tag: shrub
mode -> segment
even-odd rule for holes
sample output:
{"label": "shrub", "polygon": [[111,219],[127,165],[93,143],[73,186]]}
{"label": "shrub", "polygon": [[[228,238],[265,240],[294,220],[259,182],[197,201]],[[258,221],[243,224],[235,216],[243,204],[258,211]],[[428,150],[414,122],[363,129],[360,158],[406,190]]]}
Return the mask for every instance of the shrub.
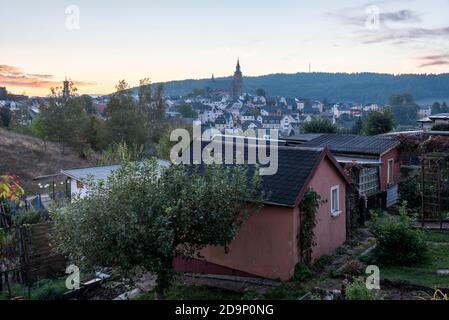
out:
{"label": "shrub", "polygon": [[305,281],[313,277],[313,273],[311,269],[307,264],[303,263],[299,263],[295,266],[294,275],[294,279],[298,281]]}
{"label": "shrub", "polygon": [[64,293],[68,291],[65,286],[65,280],[56,280],[46,279],[38,282],[35,286],[32,291],[31,298],[34,300],[64,300]]}
{"label": "shrub", "polygon": [[269,290],[265,293],[264,298],[267,300],[295,300],[301,298],[305,293],[304,291],[300,290],[299,291],[293,288],[290,288],[287,284],[283,284],[278,287],[273,288]]}
{"label": "shrub", "polygon": [[409,207],[413,210],[417,210],[420,208],[422,200],[420,194],[420,179],[419,175],[415,175],[409,174],[411,175],[404,176],[401,180],[399,184],[399,189],[400,197],[403,201],[407,201]]}
{"label": "shrub", "polygon": [[42,216],[38,211],[32,210],[29,210],[25,211],[21,211],[17,213],[17,214],[13,216],[13,226],[16,227],[20,227],[26,225],[31,225],[40,223],[44,222],[44,220]]}
{"label": "shrub", "polygon": [[365,282],[364,278],[358,278],[353,281],[353,282],[348,284],[345,291],[347,300],[375,300],[380,298],[376,292],[376,291],[368,289]]}
{"label": "shrub", "polygon": [[259,300],[263,298],[263,296],[259,291],[252,289],[248,290],[247,290],[242,297],[241,300]]}
{"label": "shrub", "polygon": [[420,261],[425,257],[428,248],[426,244],[423,232],[413,228],[411,219],[407,214],[406,201],[401,208],[399,217],[395,217],[391,216],[384,218],[375,217],[369,224],[370,229],[377,241],[377,246],[374,250],[374,255],[377,261],[385,264],[396,265],[401,265],[411,263],[416,263]]}
{"label": "shrub", "polygon": [[4,245],[6,240],[6,235],[2,228],[0,228],[0,256],[2,256],[3,252]]}
{"label": "shrub", "polygon": [[432,127],[433,132],[434,131],[449,131],[449,124],[437,124]]}
{"label": "shrub", "polygon": [[0,301],[5,300],[9,300],[16,297],[23,296],[25,292],[25,288],[20,284],[16,284],[10,288],[10,292],[6,291],[2,292],[0,292]]}

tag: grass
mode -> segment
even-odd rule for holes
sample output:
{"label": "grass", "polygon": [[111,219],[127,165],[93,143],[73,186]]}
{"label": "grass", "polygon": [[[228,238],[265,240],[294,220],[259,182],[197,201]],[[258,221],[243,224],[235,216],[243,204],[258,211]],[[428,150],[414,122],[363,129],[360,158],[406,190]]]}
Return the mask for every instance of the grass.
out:
{"label": "grass", "polygon": [[425,234],[425,240],[430,242],[445,243],[449,243],[449,232],[447,231],[425,231],[424,236]]}
{"label": "grass", "polygon": [[[166,291],[166,299],[169,300],[241,300],[242,294],[230,291],[216,288],[205,287],[185,286],[175,286]],[[155,296],[154,292],[152,291],[138,297],[136,300],[154,300]]]}
{"label": "grass", "polygon": [[438,244],[429,244],[429,252],[427,261],[424,261],[420,264],[413,266],[384,266],[380,268],[382,278],[394,281],[417,285],[425,286],[433,288],[449,288],[449,275],[437,275],[437,269],[449,269],[449,243],[440,243]]}
{"label": "grass", "polygon": [[[59,279],[46,279],[38,282],[31,288],[30,295],[31,300],[63,300],[63,294],[68,291],[65,284],[65,278],[61,278]],[[14,285],[16,286],[11,287],[11,296],[14,297],[22,296],[27,298],[28,295],[27,288],[19,284]],[[0,300],[10,300],[9,295],[7,291],[0,293]]]}

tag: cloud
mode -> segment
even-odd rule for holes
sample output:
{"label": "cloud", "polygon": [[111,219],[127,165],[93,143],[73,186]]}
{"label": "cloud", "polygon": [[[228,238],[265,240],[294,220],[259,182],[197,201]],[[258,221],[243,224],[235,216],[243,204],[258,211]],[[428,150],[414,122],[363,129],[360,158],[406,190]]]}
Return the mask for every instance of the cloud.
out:
{"label": "cloud", "polygon": [[387,29],[383,31],[381,36],[371,37],[368,36],[366,40],[363,41],[363,43],[368,44],[387,42],[392,41],[400,43],[405,43],[408,41],[422,39],[426,40],[427,39],[449,39],[449,26],[444,28],[418,28],[396,29]]}
{"label": "cloud", "polygon": [[419,57],[416,59],[421,61],[421,63],[420,68],[424,68],[434,66],[444,66],[449,65],[449,53],[444,53],[446,54],[440,54],[430,55]]}
{"label": "cloud", "polygon": [[[328,14],[329,15],[340,20],[343,24],[357,26],[364,26],[369,18],[378,15],[378,19],[380,23],[385,25],[391,23],[395,23],[412,24],[421,22],[421,14],[415,11],[407,9],[397,10],[398,11],[383,12],[379,7],[370,5],[366,5],[364,6],[359,6],[355,7],[347,8]],[[369,8],[377,8],[378,12],[369,10]]]}
{"label": "cloud", "polygon": [[393,12],[381,13],[380,16],[380,20],[386,22],[393,22],[412,23],[416,23],[421,22],[421,18],[419,14],[416,12],[412,10],[398,10],[400,11]]}
{"label": "cloud", "polygon": [[[8,86],[28,88],[47,88],[59,86],[61,85],[61,81],[52,80],[56,77],[54,75],[46,74],[42,74],[28,73],[24,72],[19,68],[14,66],[4,65],[0,65],[0,85],[4,86]],[[74,81],[75,86],[84,86],[95,85],[95,82]]]}

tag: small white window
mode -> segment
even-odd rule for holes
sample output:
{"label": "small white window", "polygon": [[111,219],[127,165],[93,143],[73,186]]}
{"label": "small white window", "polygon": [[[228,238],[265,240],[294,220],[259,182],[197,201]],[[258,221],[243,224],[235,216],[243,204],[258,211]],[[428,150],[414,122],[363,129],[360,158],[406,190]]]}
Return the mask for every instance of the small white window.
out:
{"label": "small white window", "polygon": [[340,208],[340,199],[339,186],[334,186],[336,187],[331,188],[331,212],[332,216],[337,216],[341,213]]}
{"label": "small white window", "polygon": [[387,178],[387,181],[389,185],[395,184],[394,183],[394,159],[392,159],[388,160]]}

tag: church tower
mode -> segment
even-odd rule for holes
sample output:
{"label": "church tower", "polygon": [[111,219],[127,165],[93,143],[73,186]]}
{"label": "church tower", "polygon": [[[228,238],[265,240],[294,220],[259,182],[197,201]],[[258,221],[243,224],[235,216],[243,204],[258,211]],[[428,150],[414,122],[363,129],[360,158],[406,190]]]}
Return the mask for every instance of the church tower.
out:
{"label": "church tower", "polygon": [[63,83],[63,96],[64,98],[68,98],[70,95],[70,83],[67,79],[67,77]]}
{"label": "church tower", "polygon": [[240,97],[243,93],[243,76],[241,70],[240,64],[238,59],[235,73],[234,74],[232,89],[232,95],[235,97]]}

